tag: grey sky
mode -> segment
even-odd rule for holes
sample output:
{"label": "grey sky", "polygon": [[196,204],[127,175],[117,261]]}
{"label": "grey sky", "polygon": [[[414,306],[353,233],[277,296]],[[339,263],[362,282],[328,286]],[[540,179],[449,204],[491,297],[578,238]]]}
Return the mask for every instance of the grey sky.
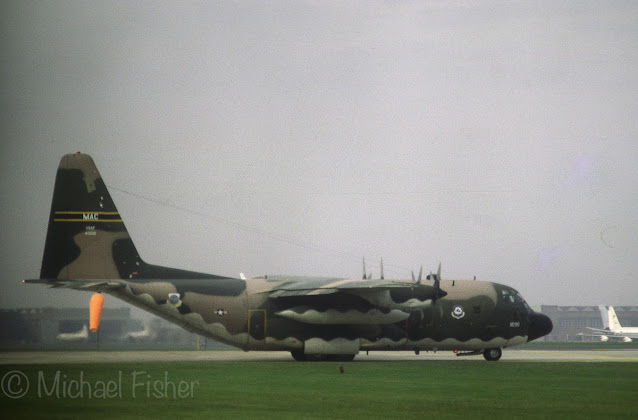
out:
{"label": "grey sky", "polygon": [[[90,294],[23,285],[21,279],[38,277],[56,168],[62,154],[80,150],[93,156],[141,254],[147,262],[226,275],[297,274],[359,277],[364,254],[370,271],[378,277],[378,259],[384,257],[387,277],[406,278],[423,263],[427,272],[442,262],[444,278],[478,278],[515,286],[531,304],[638,304],[638,2],[446,2],[350,2],[298,1],[283,5],[278,2],[221,2],[3,2],[0,8],[2,35],[2,148],[0,154],[0,254],[4,289],[0,299],[1,307],[85,306]],[[111,299],[107,305],[124,305]]]}

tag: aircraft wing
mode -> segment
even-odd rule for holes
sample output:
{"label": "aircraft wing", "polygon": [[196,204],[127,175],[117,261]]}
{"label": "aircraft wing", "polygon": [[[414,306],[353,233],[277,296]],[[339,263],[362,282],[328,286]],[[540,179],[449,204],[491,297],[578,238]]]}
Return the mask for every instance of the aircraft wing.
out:
{"label": "aircraft wing", "polygon": [[585,327],[589,330],[593,331],[594,336],[605,335],[614,335],[614,333],[612,331],[604,329],[600,329],[589,327]]}
{"label": "aircraft wing", "polygon": [[[447,294],[433,286],[416,283],[366,279],[342,279],[298,278],[282,282],[269,292],[269,298],[278,300],[282,308],[277,315],[298,321],[313,324],[389,324],[407,319],[411,312],[420,311],[432,306],[435,300]],[[361,307],[355,308],[354,303],[361,299],[372,305],[365,309]],[[339,299],[342,303],[341,310],[331,306],[335,303],[335,294],[341,295],[343,299]],[[347,305],[349,297],[354,306],[344,310],[343,304]],[[311,302],[324,309],[318,310],[309,305]]]}
{"label": "aircraft wing", "polygon": [[604,342],[609,341],[610,338],[615,339],[622,338],[623,336],[613,332],[607,329],[601,329],[589,327],[585,327],[592,332],[590,334],[580,333],[581,336],[586,337],[596,337],[600,338],[600,340]]}
{"label": "aircraft wing", "polygon": [[610,331],[610,330],[587,327],[593,333],[589,334],[579,333],[585,337],[600,337],[601,341],[606,342],[610,340],[620,340],[624,342],[632,342],[632,337],[628,334]]}
{"label": "aircraft wing", "polygon": [[300,296],[307,296],[333,294],[339,292],[349,292],[364,291],[372,289],[381,290],[409,288],[414,287],[414,284],[388,281],[384,280],[342,279],[319,279],[309,278],[307,279],[295,279],[281,284],[272,289],[269,297],[274,298]]}

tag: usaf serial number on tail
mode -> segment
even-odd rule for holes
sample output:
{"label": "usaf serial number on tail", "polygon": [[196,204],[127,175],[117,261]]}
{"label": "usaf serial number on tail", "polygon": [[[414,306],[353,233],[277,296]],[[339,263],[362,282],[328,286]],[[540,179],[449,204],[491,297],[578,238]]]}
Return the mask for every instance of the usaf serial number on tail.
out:
{"label": "usaf serial number on tail", "polygon": [[[552,329],[552,322],[545,315],[532,311],[518,292],[510,287],[496,283],[471,280],[441,280],[440,271],[423,279],[387,280],[331,278],[276,276],[245,278],[233,278],[147,264],[139,255],[90,155],[77,153],[63,156],[57,172],[40,277],[26,282],[109,294],[139,307],[193,332],[245,350],[289,351],[296,360],[352,360],[359,351],[388,350],[457,350],[459,355],[483,355],[488,360],[499,360],[503,348],[522,344],[548,334]],[[100,307],[92,316],[99,318]]]}

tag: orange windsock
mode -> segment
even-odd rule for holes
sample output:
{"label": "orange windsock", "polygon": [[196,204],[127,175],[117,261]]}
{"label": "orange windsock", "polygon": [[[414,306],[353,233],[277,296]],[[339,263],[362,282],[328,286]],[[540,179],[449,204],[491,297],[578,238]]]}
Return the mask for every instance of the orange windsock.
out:
{"label": "orange windsock", "polygon": [[94,332],[98,330],[101,313],[104,303],[104,299],[103,295],[99,293],[92,294],[90,301],[90,330]]}

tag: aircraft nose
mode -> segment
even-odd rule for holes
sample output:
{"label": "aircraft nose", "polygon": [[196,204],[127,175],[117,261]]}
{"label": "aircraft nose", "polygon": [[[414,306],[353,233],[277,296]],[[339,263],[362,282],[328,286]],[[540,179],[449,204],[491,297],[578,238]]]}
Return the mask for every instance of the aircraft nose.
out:
{"label": "aircraft nose", "polygon": [[553,323],[549,317],[541,313],[534,312],[529,315],[528,342],[547,335],[552,331],[553,327]]}

